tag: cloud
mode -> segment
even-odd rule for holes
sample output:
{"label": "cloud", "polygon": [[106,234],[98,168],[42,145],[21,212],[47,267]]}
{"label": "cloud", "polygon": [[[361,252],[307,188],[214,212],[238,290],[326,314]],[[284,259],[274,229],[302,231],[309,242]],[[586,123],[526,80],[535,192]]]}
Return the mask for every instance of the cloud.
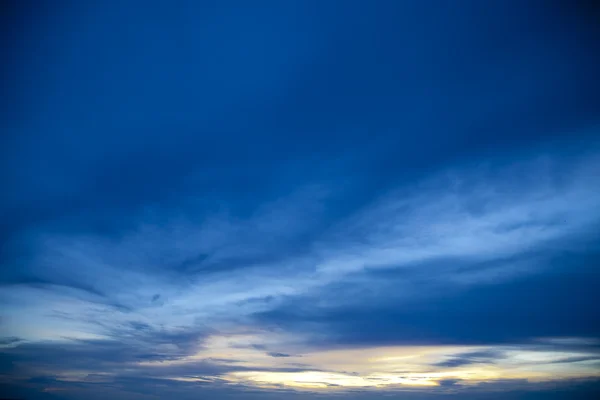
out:
{"label": "cloud", "polygon": [[438,367],[447,367],[451,368],[474,364],[478,364],[493,363],[495,359],[499,359],[503,357],[502,353],[498,351],[490,350],[485,351],[481,351],[464,353],[456,355],[444,361],[433,364],[433,366]]}
{"label": "cloud", "polygon": [[15,344],[20,342],[24,339],[21,339],[17,337],[2,337],[4,338],[0,338],[0,346],[3,346]]}
{"label": "cloud", "polygon": [[[213,382],[217,379],[247,385],[324,385],[332,390],[387,385],[429,385],[453,390],[464,386],[463,377],[449,372],[496,365],[500,372],[485,372],[496,380],[504,376],[504,350],[457,351],[414,365],[415,371],[362,372],[314,358],[315,352],[400,346],[517,346],[513,358],[536,338],[577,338],[573,343],[542,343],[547,346],[579,346],[581,338],[596,336],[597,328],[591,321],[600,274],[593,268],[597,257],[586,244],[595,221],[596,192],[589,184],[590,172],[596,169],[595,158],[579,158],[576,163],[560,165],[574,179],[554,185],[552,177],[507,183],[501,173],[473,177],[476,173],[463,173],[464,183],[452,186],[446,178],[433,179],[412,190],[390,193],[360,212],[321,231],[303,252],[262,259],[245,251],[253,242],[266,249],[269,235],[284,231],[286,223],[270,223],[256,239],[245,222],[210,222],[207,226],[175,223],[163,230],[156,226],[142,228],[117,240],[94,236],[42,234],[32,236],[41,265],[31,265],[32,277],[45,268],[39,282],[23,281],[5,285],[2,296],[11,305],[10,324],[21,327],[18,337],[53,337],[63,342],[19,344],[7,354],[27,367],[20,376],[35,376],[45,369],[57,371],[60,382],[76,379],[83,386],[101,378],[115,383],[122,377]],[[594,353],[580,351],[542,363],[583,376],[593,373],[589,363],[597,359]],[[196,249],[194,243],[212,230],[215,223],[229,233],[208,245],[218,257]],[[517,171],[547,172],[538,162],[516,165]],[[207,268],[217,258],[232,261],[232,268]],[[303,365],[281,364],[293,354],[303,354]],[[62,368],[66,364],[86,375],[85,380]],[[28,326],[23,316],[37,315],[37,326]],[[257,222],[272,212],[256,213]],[[242,341],[234,340],[237,335],[249,335]],[[291,212],[283,206],[280,218]],[[552,318],[545,317],[545,310],[552,310]],[[492,249],[482,249],[488,239]],[[74,268],[85,265],[83,274]]]}
{"label": "cloud", "polygon": [[272,357],[279,358],[292,357],[289,354],[277,352],[269,352],[268,355]]}
{"label": "cloud", "polygon": [[[326,306],[319,306],[321,299],[313,297],[291,298],[274,309],[255,314],[260,323],[297,333],[313,346],[346,346],[350,347],[388,345],[524,343],[536,338],[545,336],[568,337],[596,337],[598,329],[595,304],[598,298],[595,288],[600,281],[600,275],[592,268],[596,263],[596,257],[578,259],[571,256],[569,261],[562,269],[495,284],[480,285],[457,289],[417,283],[414,291],[424,290],[426,295],[405,297],[395,292],[393,286],[371,287],[379,296],[365,297],[342,285],[327,290],[332,297],[345,298],[351,296],[363,298],[363,304],[352,300],[347,304],[334,303]],[[551,318],[544,313],[551,309]]]}
{"label": "cloud", "polygon": [[[279,325],[289,327],[284,318],[318,321],[328,314],[332,319],[325,324],[343,331],[346,308],[349,320],[372,317],[382,332],[372,336],[390,336],[402,328],[407,336],[419,332],[421,340],[448,342],[521,339],[542,329],[499,336],[491,326],[524,318],[522,310],[493,320],[474,305],[491,301],[509,301],[511,310],[516,301],[500,299],[503,294],[485,285],[508,284],[524,300],[528,276],[541,272],[563,252],[582,252],[584,237],[599,223],[600,194],[592,183],[600,165],[596,154],[592,151],[565,159],[552,155],[476,168],[456,168],[387,193],[378,200],[327,227],[318,222],[327,206],[326,189],[314,185],[284,198],[266,204],[244,219],[222,214],[195,222],[183,213],[152,218],[152,211],[141,214],[139,227],[116,237],[38,229],[21,238],[35,256],[22,269],[30,278],[18,278],[18,272],[7,273],[2,297],[17,309],[27,310],[57,332],[63,330],[111,337],[111,327],[135,321],[151,325],[156,332],[166,325],[196,332],[199,326],[218,329],[240,319],[252,324],[282,320]],[[448,324],[453,331],[431,336],[435,325],[423,326],[428,309],[417,311],[410,302],[443,292],[455,300],[444,307],[449,312],[438,318],[440,324]],[[470,335],[450,318],[467,318],[457,311],[462,300],[491,327],[473,329]],[[12,333],[21,337],[36,333],[16,314],[21,329]],[[575,322],[570,328],[577,337],[592,332]],[[284,309],[295,302],[301,315],[307,307],[307,318]],[[553,327],[548,331],[559,334],[570,329]],[[560,286],[547,280],[557,278],[541,278],[549,287]],[[374,326],[368,318],[364,335]],[[439,302],[434,297],[419,306]],[[81,316],[67,322],[67,315]],[[392,303],[406,305],[398,310]],[[512,285],[512,279],[526,279]],[[368,339],[358,334],[356,340]]]}
{"label": "cloud", "polygon": [[567,363],[572,363],[585,362],[592,361],[596,363],[598,365],[600,365],[600,356],[594,355],[596,356],[587,356],[569,357],[558,360],[552,361],[552,363],[558,363],[556,364]]}
{"label": "cloud", "polygon": [[[302,400],[331,398],[331,395],[319,393],[305,393],[281,388],[276,391],[258,389],[240,385],[233,387],[213,382],[209,385],[198,382],[173,381],[166,384],[162,379],[132,378],[121,378],[108,387],[92,383],[77,384],[61,382],[54,382],[53,386],[65,391],[48,392],[38,396],[32,388],[44,388],[39,384],[32,384],[28,390],[11,386],[9,393],[20,397],[27,393],[27,398],[44,400],[49,399],[73,399],[85,392],[87,397],[93,400],[105,398],[128,399],[180,398],[184,400],[217,398],[230,400],[231,399],[257,400],[261,399],[276,400],[287,398]],[[504,399],[538,400],[539,399],[564,400],[576,398],[591,399],[599,390],[599,382],[594,380],[579,380],[557,381],[548,383],[526,384],[517,380],[510,380],[494,384],[484,384],[473,387],[463,387],[459,384],[446,386],[447,390],[442,393],[434,393],[418,391],[350,392],[344,394],[344,398],[355,400],[371,400],[383,397],[402,397],[410,400],[469,399],[497,400]],[[61,397],[50,396],[51,392]]]}
{"label": "cloud", "polygon": [[477,169],[449,171],[410,187],[387,195],[337,227],[332,234],[334,242],[324,242],[322,251],[334,255],[317,268],[332,274],[356,271],[365,268],[396,268],[432,259],[455,258],[479,261],[498,259],[525,252],[532,248],[549,244],[567,235],[592,229],[598,222],[599,216],[594,210],[600,201],[600,193],[593,186],[592,182],[600,167],[600,160],[595,154],[582,157],[575,162],[566,163],[556,159],[541,157],[531,160],[516,162],[508,166],[481,166]]}

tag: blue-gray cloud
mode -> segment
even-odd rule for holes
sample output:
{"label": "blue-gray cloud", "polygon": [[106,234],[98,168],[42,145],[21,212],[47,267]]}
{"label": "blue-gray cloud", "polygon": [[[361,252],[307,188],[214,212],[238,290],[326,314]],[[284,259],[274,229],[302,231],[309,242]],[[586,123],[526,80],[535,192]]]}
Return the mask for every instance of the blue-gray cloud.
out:
{"label": "blue-gray cloud", "polygon": [[290,355],[286,353],[276,352],[271,352],[267,353],[269,356],[279,358],[290,357]]}
{"label": "blue-gray cloud", "polygon": [[[598,296],[595,289],[600,281],[600,274],[596,270],[597,256],[566,254],[548,263],[556,265],[566,264],[552,271],[498,283],[473,286],[466,289],[451,289],[430,285],[428,281],[413,280],[416,291],[423,290],[428,294],[405,299],[402,293],[395,292],[394,286],[400,285],[402,281],[412,277],[405,272],[396,276],[388,274],[386,279],[392,279],[395,284],[374,286],[365,290],[373,290],[377,295],[368,295],[371,301],[358,304],[352,301],[347,305],[339,304],[328,307],[318,307],[319,297],[293,298],[275,309],[259,313],[255,316],[263,323],[304,333],[314,345],[324,340],[324,346],[404,345],[415,344],[469,344],[524,343],[537,337],[597,337],[599,316],[595,306]],[[327,290],[332,297],[343,298],[360,295],[355,288],[338,285]],[[378,280],[373,279],[370,284],[377,285]],[[311,331],[320,333],[312,338]]]}
{"label": "blue-gray cloud", "polygon": [[494,363],[494,359],[501,359],[503,356],[501,352],[492,350],[488,350],[486,351],[481,351],[458,354],[444,361],[433,364],[434,366],[439,367],[459,367],[467,365],[475,364],[479,364]]}

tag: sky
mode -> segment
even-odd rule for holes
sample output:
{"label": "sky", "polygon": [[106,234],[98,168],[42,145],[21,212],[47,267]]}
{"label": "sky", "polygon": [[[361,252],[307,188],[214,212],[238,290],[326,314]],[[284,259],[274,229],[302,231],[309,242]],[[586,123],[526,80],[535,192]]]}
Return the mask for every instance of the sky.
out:
{"label": "sky", "polygon": [[277,399],[425,400],[593,399],[600,393],[600,49],[600,8],[592,1],[477,0],[376,1],[41,1],[4,3],[1,16],[0,185],[0,396],[37,400]]}

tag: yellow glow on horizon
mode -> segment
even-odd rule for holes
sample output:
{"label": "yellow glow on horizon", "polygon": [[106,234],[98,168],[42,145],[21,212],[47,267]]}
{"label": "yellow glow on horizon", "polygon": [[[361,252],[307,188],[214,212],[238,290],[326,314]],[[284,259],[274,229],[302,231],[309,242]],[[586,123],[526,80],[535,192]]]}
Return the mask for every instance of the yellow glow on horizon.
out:
{"label": "yellow glow on horizon", "polygon": [[[301,389],[342,390],[350,388],[411,387],[438,387],[441,380],[457,380],[466,385],[503,379],[520,379],[539,381],[578,377],[600,376],[600,371],[591,363],[580,362],[560,363],[562,359],[574,358],[591,353],[557,351],[552,349],[515,346],[398,346],[344,349],[304,352],[289,344],[289,337],[270,332],[263,335],[243,333],[211,336],[196,354],[176,360],[140,362],[136,365],[149,367],[158,366],[193,365],[194,363],[205,362],[231,367],[231,372],[221,377],[227,381],[264,387],[276,387],[287,386]],[[491,359],[480,359],[469,354],[492,350],[501,356]],[[466,358],[466,364],[454,366],[444,366],[444,362],[454,358]],[[275,357],[268,355],[270,351],[290,352],[288,357]],[[197,378],[171,377],[176,380],[194,380]],[[291,367],[299,369],[290,372]],[[235,369],[243,366],[243,371]]]}
{"label": "yellow glow on horizon", "polygon": [[269,387],[281,385],[300,388],[326,388],[332,390],[350,388],[370,388],[396,386],[427,387],[439,386],[439,380],[448,379],[458,379],[468,381],[486,381],[501,378],[502,374],[492,369],[480,370],[475,368],[459,371],[416,373],[404,373],[400,374],[386,373],[375,373],[362,376],[338,373],[315,371],[291,372],[272,372],[254,371],[232,372],[226,378],[233,382],[239,382],[252,383],[261,386]]}
{"label": "yellow glow on horizon", "polygon": [[333,388],[337,387],[346,388],[362,388],[395,385],[428,386],[438,386],[437,382],[428,378],[416,377],[405,377],[378,375],[379,376],[357,376],[339,373],[335,373],[316,371],[290,372],[255,372],[245,371],[232,373],[228,376],[235,381],[249,381],[261,385],[271,386],[276,385],[283,385],[292,387],[307,388]]}

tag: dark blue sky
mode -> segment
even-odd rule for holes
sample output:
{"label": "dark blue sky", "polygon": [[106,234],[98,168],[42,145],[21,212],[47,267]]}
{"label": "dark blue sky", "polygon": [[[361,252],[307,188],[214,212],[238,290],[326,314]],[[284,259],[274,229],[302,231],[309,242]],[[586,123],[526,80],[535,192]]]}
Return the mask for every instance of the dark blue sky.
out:
{"label": "dark blue sky", "polygon": [[181,1],[169,2],[7,2],[2,13],[1,183],[0,214],[0,383],[9,395],[40,399],[90,399],[222,398],[323,399],[340,393],[355,399],[456,397],[478,399],[592,398],[599,388],[600,366],[599,260],[600,254],[600,78],[600,11],[593,1],[257,1]]}

